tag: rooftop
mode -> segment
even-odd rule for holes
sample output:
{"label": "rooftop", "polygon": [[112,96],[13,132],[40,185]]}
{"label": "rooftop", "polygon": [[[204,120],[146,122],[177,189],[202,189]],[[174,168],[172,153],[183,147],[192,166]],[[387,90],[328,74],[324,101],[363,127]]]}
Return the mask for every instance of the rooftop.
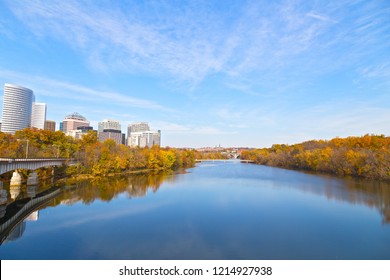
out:
{"label": "rooftop", "polygon": [[65,119],[72,119],[84,121],[86,121],[88,120],[77,112],[73,112],[75,113],[70,114],[65,117]]}

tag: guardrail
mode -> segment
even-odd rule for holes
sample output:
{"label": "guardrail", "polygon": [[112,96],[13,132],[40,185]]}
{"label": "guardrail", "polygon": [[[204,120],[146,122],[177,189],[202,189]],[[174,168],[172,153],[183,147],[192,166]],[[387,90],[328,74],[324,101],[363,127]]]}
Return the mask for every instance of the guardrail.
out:
{"label": "guardrail", "polygon": [[72,158],[58,158],[30,159],[22,159],[4,158],[0,158],[0,175],[7,172],[18,169],[22,169],[33,170],[43,167],[54,166],[56,166],[64,164],[71,164],[75,162],[76,161]]}
{"label": "guardrail", "polygon": [[6,237],[6,233],[8,233],[19,223],[22,218],[24,218],[32,212],[31,210],[33,209],[40,204],[48,201],[57,195],[61,192],[61,188],[56,190],[46,195],[39,197],[33,199],[26,203],[17,213],[4,223],[0,225],[0,231],[1,243],[2,243],[4,238]]}

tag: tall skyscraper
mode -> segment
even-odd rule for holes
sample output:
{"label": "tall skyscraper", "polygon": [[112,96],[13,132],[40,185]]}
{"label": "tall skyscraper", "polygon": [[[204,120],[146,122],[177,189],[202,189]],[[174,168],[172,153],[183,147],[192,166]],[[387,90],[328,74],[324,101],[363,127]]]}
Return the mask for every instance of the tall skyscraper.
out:
{"label": "tall skyscraper", "polygon": [[3,107],[2,114],[2,124],[1,131],[4,132],[13,134],[17,131],[26,128],[30,127],[31,123],[32,104],[35,100],[35,98],[32,90],[19,86],[5,83],[4,88]]}
{"label": "tall skyscraper", "polygon": [[45,103],[41,103],[33,102],[32,108],[31,123],[31,127],[34,127],[40,129],[45,129],[46,115],[46,105]]}
{"label": "tall skyscraper", "polygon": [[151,147],[154,145],[160,146],[161,138],[161,132],[159,129],[156,133],[156,131],[150,131],[150,128],[147,122],[138,122],[129,125],[128,130],[127,145],[131,147],[137,147],[135,146],[144,147]]}
{"label": "tall skyscraper", "polygon": [[[90,122],[84,117],[78,113],[76,112],[74,113],[69,115],[65,117],[65,118],[62,122],[62,130],[65,134],[66,133],[71,130],[75,130],[79,127],[84,126],[89,126]],[[61,124],[60,127],[61,129]]]}

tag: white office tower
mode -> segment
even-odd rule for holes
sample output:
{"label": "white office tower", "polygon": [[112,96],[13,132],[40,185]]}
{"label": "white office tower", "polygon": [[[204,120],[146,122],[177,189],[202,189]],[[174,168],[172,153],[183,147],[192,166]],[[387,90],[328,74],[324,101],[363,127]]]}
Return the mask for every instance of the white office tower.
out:
{"label": "white office tower", "polygon": [[40,129],[45,129],[46,115],[47,108],[45,103],[41,103],[33,102],[32,109],[31,123],[31,127],[37,128]]}
{"label": "white office tower", "polygon": [[128,126],[127,145],[131,147],[151,147],[155,145],[160,146],[161,138],[161,131],[151,131],[149,126],[148,123],[144,122],[138,122],[132,124]]}
{"label": "white office tower", "polygon": [[98,132],[103,132],[105,130],[114,130],[121,131],[121,127],[120,122],[115,120],[106,119],[101,122],[98,123]]}
{"label": "white office tower", "polygon": [[26,128],[30,127],[31,121],[32,105],[35,100],[35,98],[32,90],[19,86],[5,83],[4,88],[3,107],[2,114],[2,123],[1,130],[2,132],[14,134],[17,131]]}

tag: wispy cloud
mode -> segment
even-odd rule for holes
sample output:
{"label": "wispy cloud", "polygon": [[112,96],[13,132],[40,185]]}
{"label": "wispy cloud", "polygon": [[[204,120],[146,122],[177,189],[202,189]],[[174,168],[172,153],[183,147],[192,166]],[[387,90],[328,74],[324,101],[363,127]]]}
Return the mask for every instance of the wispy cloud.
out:
{"label": "wispy cloud", "polygon": [[377,65],[373,65],[360,69],[360,73],[365,76],[371,78],[390,78],[390,60],[389,62],[381,63]]}
{"label": "wispy cloud", "polygon": [[[169,15],[161,15],[155,8],[167,9],[162,2],[160,7],[155,7],[151,4],[144,10],[136,10],[139,8],[131,5],[135,10],[123,11],[92,6],[74,1],[53,1],[49,2],[35,1],[11,1],[10,5],[11,9],[20,20],[25,22],[37,36],[45,37],[50,36],[63,40],[73,46],[75,50],[81,49],[88,57],[90,64],[99,68],[120,69],[163,73],[167,72],[185,80],[199,80],[209,73],[220,69],[222,63],[221,58],[213,46],[219,38],[212,40],[204,30],[211,30],[207,23],[202,21],[208,14],[199,17],[189,10],[177,11],[177,15],[184,13],[175,20]],[[150,18],[149,14],[154,14],[156,22],[145,23],[143,18]]]}
{"label": "wispy cloud", "polygon": [[[80,49],[87,54],[90,64],[100,69],[108,68],[160,72],[168,71],[172,75],[199,83],[206,75],[218,72],[247,70],[248,62],[261,63],[269,54],[269,47],[280,49],[275,53],[283,53],[285,49],[291,51],[291,43],[296,48],[306,44],[316,33],[317,26],[305,23],[300,14],[282,6],[283,10],[265,11],[278,13],[270,20],[263,19],[264,12],[254,14],[253,10],[261,11],[260,3],[243,4],[242,12],[239,11],[227,28],[223,26],[227,23],[224,19],[225,14],[212,13],[207,10],[207,5],[198,4],[194,8],[190,4],[178,11],[173,5],[153,3],[141,8],[134,4],[129,11],[123,11],[93,6],[75,1],[36,1],[10,1],[9,6],[16,16],[28,26],[38,36],[44,37],[51,36],[69,43],[76,50]],[[279,24],[287,23],[288,29],[285,35]],[[170,10],[167,14],[156,12],[160,10]],[[282,21],[274,21],[282,14]],[[145,21],[152,17],[155,21]]]}
{"label": "wispy cloud", "polygon": [[318,20],[328,22],[328,21],[335,22],[332,19],[327,16],[322,15],[314,13],[315,12],[310,12],[306,14],[309,17],[311,17]]}
{"label": "wispy cloud", "polygon": [[[126,4],[127,9],[117,9],[108,4],[94,5],[77,1],[21,1],[8,1],[11,11],[38,36],[44,38],[49,36],[68,43],[77,51],[81,50],[91,67],[104,71],[112,70],[141,71],[163,75],[169,74],[171,79],[185,81],[196,85],[209,75],[220,73],[233,77],[241,76],[254,71],[262,74],[300,65],[303,72],[309,74],[312,60],[328,62],[331,58],[325,48],[333,47],[336,42],[332,39],[348,35],[350,45],[356,41],[369,40],[383,33],[388,28],[383,12],[378,19],[372,15],[368,18],[358,17],[356,30],[369,29],[371,33],[351,34],[350,28],[344,25],[344,18],[348,18],[353,3],[340,5],[324,3],[320,6],[305,4],[300,1],[284,1],[280,3],[265,5],[259,1],[243,1],[239,5],[230,3],[234,12],[227,10],[212,11],[208,2],[192,2],[181,5],[169,2],[149,2],[141,4],[134,2]],[[307,57],[306,62],[295,61],[302,53]],[[363,5],[359,10],[370,10],[370,5]],[[305,69],[305,63],[310,63],[310,68]],[[323,67],[317,67],[317,72]]]}
{"label": "wispy cloud", "polygon": [[17,81],[25,86],[29,87],[41,95],[58,97],[64,100],[68,99],[90,101],[99,102],[109,104],[114,104],[122,106],[126,106],[157,110],[166,111],[173,111],[150,100],[136,98],[123,94],[117,92],[100,90],[66,82],[60,81],[45,77],[37,76],[32,76],[27,74],[4,70],[0,70],[0,74],[2,78],[6,79],[6,81]]}

